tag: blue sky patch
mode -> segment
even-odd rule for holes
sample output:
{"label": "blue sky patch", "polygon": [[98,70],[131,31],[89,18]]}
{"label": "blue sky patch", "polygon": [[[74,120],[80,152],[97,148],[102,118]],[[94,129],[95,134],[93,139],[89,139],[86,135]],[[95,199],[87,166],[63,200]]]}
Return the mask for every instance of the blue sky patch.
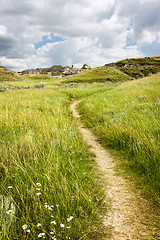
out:
{"label": "blue sky patch", "polygon": [[65,39],[59,36],[54,36],[54,34],[52,33],[49,35],[45,35],[42,37],[42,41],[34,43],[35,50],[38,50],[36,49],[40,48],[48,43],[50,43],[64,41]]}
{"label": "blue sky patch", "polygon": [[[127,36],[125,48],[124,46],[123,49],[127,48],[128,47],[135,46],[137,42],[133,40]],[[129,28],[128,26],[127,31],[130,31],[132,29],[133,25],[133,18],[130,18]]]}
{"label": "blue sky patch", "polygon": [[128,26],[127,30],[130,30],[132,28],[133,24],[133,20],[134,19],[130,18],[129,28]]}
{"label": "blue sky patch", "polygon": [[127,47],[136,46],[136,43],[138,43],[127,36],[126,43],[127,44],[123,47],[121,48],[126,49]]}
{"label": "blue sky patch", "polygon": [[146,44],[148,43],[143,44],[140,50],[144,53],[145,53],[145,56],[159,56],[160,54],[160,45],[159,43],[155,41],[156,42],[154,42],[151,44]]}
{"label": "blue sky patch", "polygon": [[126,46],[124,47],[135,46],[136,45],[136,41],[133,40],[127,36],[126,42]]}

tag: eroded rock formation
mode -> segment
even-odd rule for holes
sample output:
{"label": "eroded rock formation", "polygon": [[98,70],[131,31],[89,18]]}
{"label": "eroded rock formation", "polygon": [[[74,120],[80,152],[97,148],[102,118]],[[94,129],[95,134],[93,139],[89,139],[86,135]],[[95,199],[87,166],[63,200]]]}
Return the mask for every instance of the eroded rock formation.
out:
{"label": "eroded rock formation", "polygon": [[60,65],[55,65],[49,68],[42,68],[30,69],[22,71],[21,74],[27,74],[32,75],[45,74],[53,76],[57,76],[58,77],[63,76],[74,75],[83,71],[91,69],[91,67],[86,64],[85,63],[81,69],[79,69],[74,67],[74,65],[70,66],[72,67],[66,66],[64,67]]}

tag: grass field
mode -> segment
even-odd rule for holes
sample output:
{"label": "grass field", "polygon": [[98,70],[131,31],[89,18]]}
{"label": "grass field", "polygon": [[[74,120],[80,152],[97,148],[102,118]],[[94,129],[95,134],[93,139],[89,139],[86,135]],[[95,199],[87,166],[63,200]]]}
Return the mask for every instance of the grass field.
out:
{"label": "grass field", "polygon": [[27,87],[29,88],[33,88],[35,85],[40,84],[45,86],[48,85],[54,85],[61,80],[61,78],[57,78],[59,79],[46,75],[36,75],[32,76],[26,75],[20,75],[18,81],[9,80],[11,81],[1,81],[1,76],[0,79],[0,90],[4,88],[9,89],[18,89]]}
{"label": "grass field", "polygon": [[160,140],[160,131],[159,133],[160,125],[160,74],[131,82],[127,82],[108,91],[101,93],[94,94],[81,103],[80,107],[83,119],[87,126],[91,128],[99,137],[102,143],[108,148],[115,149],[123,158],[122,164],[126,166],[140,178],[148,192],[150,192],[153,197],[158,200],[160,196]]}
{"label": "grass field", "polygon": [[[58,79],[48,76],[21,76],[17,81],[1,82],[2,88],[0,95],[0,189],[0,239],[37,239],[41,238],[62,240],[67,239],[102,239],[105,231],[102,226],[100,214],[107,207],[103,200],[103,194],[102,187],[97,180],[99,174],[95,170],[95,163],[91,155],[77,130],[75,122],[69,110],[69,105],[72,99],[86,98],[79,106],[84,123],[96,133],[105,147],[113,150],[114,154],[121,158],[121,168],[127,169],[128,174],[134,177],[140,186],[141,182],[145,191],[155,202],[159,201],[160,185],[160,143],[160,113],[160,74],[134,81],[130,77],[114,67],[101,67],[90,70],[69,78]],[[2,87],[6,87],[4,93]]]}
{"label": "grass field", "polygon": [[55,236],[56,239],[96,239],[100,238],[103,232],[98,215],[98,213],[103,207],[103,195],[100,187],[96,182],[96,175],[93,169],[94,162],[90,159],[90,155],[76,128],[73,118],[68,110],[69,98],[66,94],[52,89],[29,89],[27,90],[14,90],[0,94],[0,130],[1,134],[0,147],[0,153],[1,163],[0,168],[1,216],[1,237],[6,235],[6,239],[37,239],[45,235],[46,239],[51,239]]}

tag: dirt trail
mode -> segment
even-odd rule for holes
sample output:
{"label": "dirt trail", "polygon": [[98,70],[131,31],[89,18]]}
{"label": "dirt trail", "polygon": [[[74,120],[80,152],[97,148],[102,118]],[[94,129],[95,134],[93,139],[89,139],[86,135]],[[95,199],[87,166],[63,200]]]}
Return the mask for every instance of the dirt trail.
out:
{"label": "dirt trail", "polygon": [[[91,131],[83,127],[83,126],[80,120],[78,122],[79,129],[85,142],[89,145],[92,152],[94,153],[96,161],[102,173],[103,177],[104,186],[106,195],[106,201],[111,203],[110,209],[103,218],[105,227],[112,229],[112,237],[104,239],[117,240],[127,240],[144,239],[148,240],[159,239],[153,237],[154,233],[158,229],[154,229],[153,222],[150,222],[149,218],[153,216],[150,214],[145,215],[144,210],[145,200],[138,196],[133,193],[128,186],[126,179],[119,175],[115,169],[116,165],[114,159],[110,156],[109,152],[100,145],[95,136]],[[81,117],[76,109],[78,103],[79,104],[81,100],[72,103],[70,109],[75,118],[79,118]],[[141,209],[142,205],[144,207]],[[143,208],[143,213],[141,212]]]}

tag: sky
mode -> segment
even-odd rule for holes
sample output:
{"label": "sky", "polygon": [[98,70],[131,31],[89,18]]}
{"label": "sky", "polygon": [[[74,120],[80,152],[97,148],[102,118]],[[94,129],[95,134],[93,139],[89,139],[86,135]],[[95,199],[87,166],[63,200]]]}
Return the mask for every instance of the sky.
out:
{"label": "sky", "polygon": [[0,15],[0,65],[4,66],[9,69],[16,71],[20,71],[27,69],[41,67],[49,67],[56,65],[82,67],[83,64],[87,64],[92,67],[105,65],[107,63],[115,62],[122,59],[131,58],[155,56],[160,56],[160,0],[1,0]]}

